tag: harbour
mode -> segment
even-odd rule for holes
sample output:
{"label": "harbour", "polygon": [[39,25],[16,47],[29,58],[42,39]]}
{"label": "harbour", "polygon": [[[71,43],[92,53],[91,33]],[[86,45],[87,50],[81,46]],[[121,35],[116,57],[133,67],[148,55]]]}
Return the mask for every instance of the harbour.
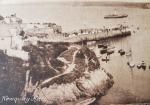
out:
{"label": "harbour", "polygon": [[[149,77],[150,69],[149,70],[150,60],[149,40],[150,38],[149,34],[150,32],[149,28],[150,26],[149,19],[149,15],[150,9],[132,8],[122,7],[122,10],[118,7],[117,9],[122,12],[128,14],[128,17],[120,19],[110,20],[112,19],[104,19],[104,15],[107,14],[116,7],[90,6],[91,7],[74,6],[76,7],[68,6],[49,6],[45,4],[45,7],[35,6],[35,9],[39,9],[44,11],[49,10],[51,11],[51,15],[43,12],[39,13],[35,11],[37,18],[36,20],[32,14],[32,11],[28,13],[28,16],[21,11],[18,11],[22,8],[31,8],[31,5],[22,7],[17,5],[15,11],[11,6],[7,8],[11,9],[11,13],[16,12],[17,16],[21,16],[25,22],[30,22],[25,24],[35,23],[33,21],[41,23],[47,20],[53,22],[55,22],[62,27],[62,33],[72,33],[77,32],[81,29],[105,29],[114,27],[119,24],[122,24],[129,27],[130,31],[128,31],[128,34],[123,37],[108,38],[109,34],[107,34],[107,30],[103,35],[102,39],[95,36],[94,37],[90,34],[85,34],[80,37],[80,35],[78,36],[73,35],[69,37],[62,38],[59,33],[57,38],[54,34],[49,38],[43,38],[39,39],[40,47],[36,49],[33,45],[33,51],[37,51],[38,56],[38,49],[43,51],[42,47],[42,43],[48,44],[51,43],[55,43],[59,42],[61,43],[65,43],[65,46],[68,46],[68,42],[73,46],[81,46],[79,47],[85,46],[89,48],[90,50],[94,51],[100,63],[100,66],[103,68],[113,76],[114,84],[106,96],[105,96],[100,100],[98,102],[103,104],[109,102],[106,100],[110,99],[110,102],[114,103],[125,102],[123,103],[129,102],[133,103],[148,102],[150,97],[149,92],[150,87],[149,83],[150,79]],[[11,14],[4,12],[6,7],[0,7],[0,13],[5,14]],[[58,17],[61,12],[65,13],[59,19]],[[7,36],[1,32],[0,36]],[[2,45],[1,48],[5,49],[7,47]],[[108,47],[107,50],[101,50],[105,47]],[[54,44],[56,48],[56,52],[60,52],[58,51],[56,46],[59,46]],[[112,96],[117,98],[111,100]],[[9,39],[9,43],[11,38],[9,34]],[[44,16],[44,19],[39,17]],[[144,65],[147,67],[144,69]],[[52,11],[57,11],[56,13]],[[37,40],[35,38],[35,43]],[[45,50],[47,48],[44,46]],[[17,51],[13,53],[18,53]],[[123,97],[120,99],[121,95]],[[68,16],[66,19],[66,15]],[[120,29],[118,32],[120,33]],[[6,41],[6,45],[8,44]],[[29,9],[26,10],[25,12]]]}

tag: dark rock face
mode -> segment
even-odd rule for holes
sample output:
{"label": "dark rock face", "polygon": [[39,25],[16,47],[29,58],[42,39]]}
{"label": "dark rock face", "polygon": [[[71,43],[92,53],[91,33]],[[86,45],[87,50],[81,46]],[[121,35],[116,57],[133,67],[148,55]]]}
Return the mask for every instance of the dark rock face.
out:
{"label": "dark rock face", "polygon": [[[24,46],[23,49],[25,51],[30,52],[30,58],[29,62],[26,62],[19,58],[7,56],[4,51],[0,50],[0,98],[1,100],[2,96],[15,97],[21,97],[22,92],[24,89],[26,76],[26,72],[29,70],[30,70],[30,74],[32,77],[32,83],[35,84],[36,82],[40,82],[39,83],[46,79],[54,76],[57,74],[55,70],[53,69],[57,69],[58,71],[58,73],[62,71],[63,71],[63,67],[64,63],[56,59],[57,56],[64,51],[68,49],[68,44],[45,44],[41,44],[38,46],[32,46],[34,45]],[[10,102],[9,105],[14,105],[14,102]],[[52,65],[50,67],[49,64],[48,65],[47,62],[48,62]],[[48,61],[45,60],[48,58]],[[40,63],[43,62],[45,63]],[[21,105],[23,104],[18,104]]]}
{"label": "dark rock face", "polygon": [[55,76],[56,74],[61,72],[65,70],[63,69],[64,63],[56,59],[60,54],[68,49],[68,44],[60,44],[56,43],[55,45],[55,43],[51,44],[47,43],[40,43],[36,46],[31,45],[27,46],[24,46],[23,49],[28,52],[29,52],[30,59],[29,60],[29,67],[31,71],[30,73],[33,78],[32,81],[33,84],[37,83],[35,82],[40,82],[48,78]]}
{"label": "dark rock face", "polygon": [[[25,81],[25,74],[27,69],[29,68],[21,66],[23,65],[24,61],[18,58],[12,57],[7,56],[3,51],[0,51],[0,98],[2,98],[2,96],[15,97],[20,97],[20,95],[24,87]],[[10,105],[14,105],[13,101],[12,103],[8,104]]]}
{"label": "dark rock face", "polygon": [[[76,69],[80,70],[81,72],[82,70],[79,69],[83,69],[87,67],[85,66],[88,66],[88,70],[89,72],[99,68],[100,66],[100,64],[94,52],[90,50],[86,47],[84,47],[80,49],[79,50],[76,55],[75,62],[75,64],[79,65],[75,67],[77,68]],[[85,64],[87,65],[82,65]]]}

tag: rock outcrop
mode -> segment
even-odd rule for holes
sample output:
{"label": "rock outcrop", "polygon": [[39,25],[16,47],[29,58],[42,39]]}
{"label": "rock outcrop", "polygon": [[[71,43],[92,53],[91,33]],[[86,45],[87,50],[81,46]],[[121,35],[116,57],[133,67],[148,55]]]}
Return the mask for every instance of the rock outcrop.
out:
{"label": "rock outcrop", "polygon": [[[105,95],[105,94],[113,85],[113,80],[112,75],[108,73],[101,67],[99,62],[94,52],[89,49],[86,47],[73,46],[68,48],[68,50],[66,50],[66,49],[52,59],[51,58],[53,57],[46,56],[50,53],[44,55],[46,60],[47,59],[44,64],[48,65],[49,69],[55,69],[59,71],[59,72],[54,75],[56,76],[46,76],[46,77],[41,79],[41,80],[36,79],[36,81],[32,82],[34,78],[41,74],[36,74],[38,75],[34,77],[31,75],[35,73],[31,71],[28,71],[28,75],[26,79],[26,83],[24,91],[25,93],[29,92],[33,93],[33,97],[37,97],[42,100],[40,101],[45,104],[50,104],[55,105],[53,104],[62,105],[68,102],[75,102],[81,98],[87,99],[99,96],[99,97]],[[36,64],[32,64],[33,66],[37,66]],[[36,67],[37,70],[41,68]],[[37,64],[40,66],[41,64],[42,63]],[[43,50],[45,50],[44,47]],[[39,55],[42,56],[42,54]]]}

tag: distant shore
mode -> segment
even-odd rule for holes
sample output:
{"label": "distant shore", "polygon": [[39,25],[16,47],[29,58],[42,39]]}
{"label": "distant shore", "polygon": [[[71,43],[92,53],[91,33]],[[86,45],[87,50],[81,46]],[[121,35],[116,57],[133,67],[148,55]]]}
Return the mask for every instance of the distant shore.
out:
{"label": "distant shore", "polygon": [[[41,5],[41,4],[45,5],[49,4],[47,5],[53,5],[57,6],[55,5],[62,6],[60,5],[73,6],[107,6],[118,7],[122,6],[124,7],[135,8],[150,9],[150,2],[143,2],[145,1],[141,2],[137,2],[129,1],[131,2],[125,1],[52,1],[50,2],[38,2],[34,3],[36,2],[31,3],[33,2],[29,3],[19,3],[9,4],[5,4],[4,5],[35,5],[35,4],[37,5]],[[1,5],[3,5],[2,3],[0,5]]]}

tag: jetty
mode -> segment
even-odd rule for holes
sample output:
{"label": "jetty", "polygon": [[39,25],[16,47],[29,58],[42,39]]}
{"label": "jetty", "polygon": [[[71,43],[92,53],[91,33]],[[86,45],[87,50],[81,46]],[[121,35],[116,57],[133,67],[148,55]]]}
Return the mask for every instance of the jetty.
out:
{"label": "jetty", "polygon": [[129,31],[122,31],[118,30],[118,31],[103,32],[96,34],[84,34],[86,35],[82,34],[84,35],[79,35],[77,36],[64,38],[64,41],[71,42],[75,43],[75,42],[90,41],[95,41],[109,38],[122,37],[130,36],[131,34],[131,32]]}
{"label": "jetty", "polygon": [[72,33],[74,34],[69,34],[67,37],[59,35],[59,36],[56,35],[52,37],[51,35],[50,38],[44,38],[39,40],[42,42],[63,42],[74,43],[78,43],[88,41],[95,41],[102,40],[110,38],[115,38],[126,37],[131,35],[131,31],[127,29],[114,28],[110,29],[107,29],[94,32],[88,31],[90,32],[84,33],[77,32],[76,34]]}

